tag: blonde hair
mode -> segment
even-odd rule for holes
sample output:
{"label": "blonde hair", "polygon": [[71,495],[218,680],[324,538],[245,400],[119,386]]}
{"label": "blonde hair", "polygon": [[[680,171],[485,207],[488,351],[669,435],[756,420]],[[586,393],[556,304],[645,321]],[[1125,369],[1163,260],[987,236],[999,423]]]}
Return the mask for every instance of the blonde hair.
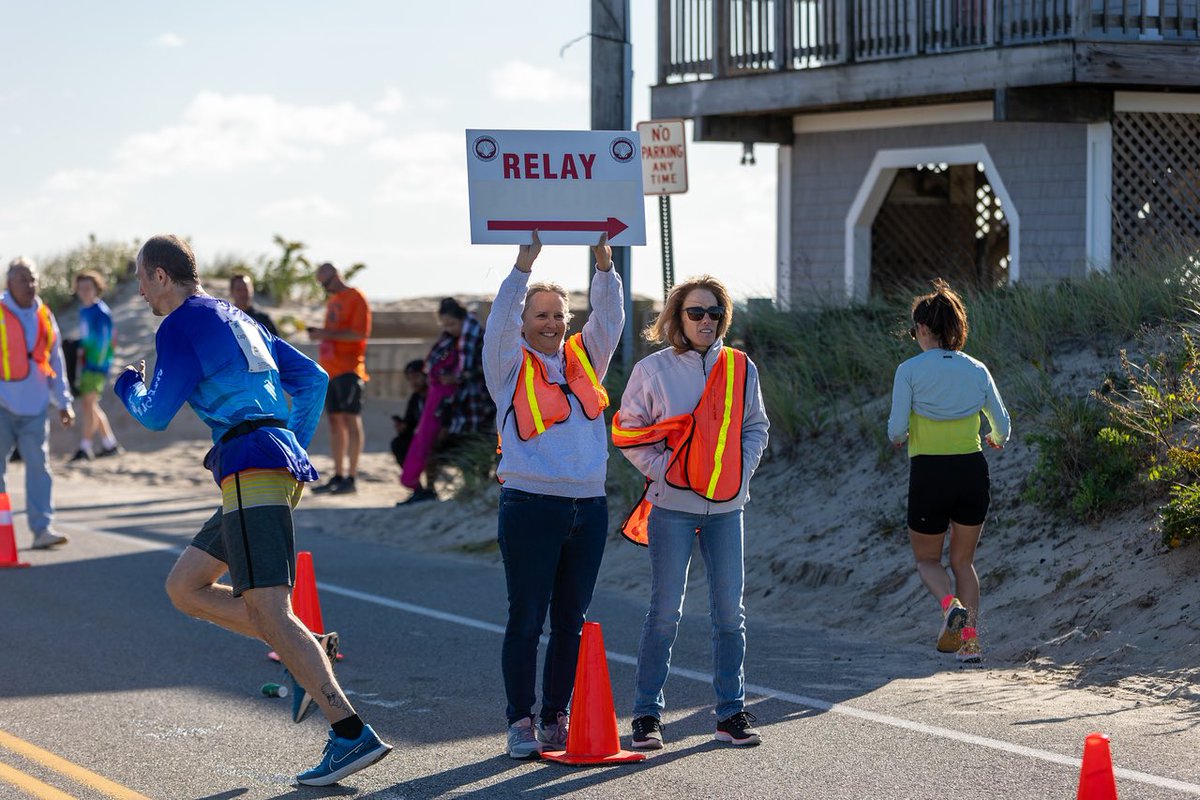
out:
{"label": "blonde hair", "polygon": [[914,298],[911,309],[911,315],[914,325],[923,323],[938,340],[941,347],[947,350],[961,350],[965,345],[969,328],[966,309],[961,299],[944,279],[938,278],[933,283],[934,292]]}
{"label": "blonde hair", "polygon": [[728,290],[720,280],[710,275],[700,275],[688,279],[672,288],[662,310],[656,320],[643,331],[643,338],[652,343],[669,345],[678,352],[684,352],[693,348],[684,334],[682,320],[684,303],[689,293],[696,289],[707,290],[717,298],[717,304],[725,309],[725,313],[718,322],[717,338],[724,338],[731,325],[733,312],[732,302]]}
{"label": "blonde hair", "polygon": [[[529,301],[535,294],[543,292],[554,294],[561,298],[565,312],[565,323],[569,324],[571,320],[572,316],[570,309],[569,294],[566,289],[557,283],[549,282],[537,282],[528,285],[525,298],[525,307],[528,308]],[[524,310],[521,317],[524,318]]]}

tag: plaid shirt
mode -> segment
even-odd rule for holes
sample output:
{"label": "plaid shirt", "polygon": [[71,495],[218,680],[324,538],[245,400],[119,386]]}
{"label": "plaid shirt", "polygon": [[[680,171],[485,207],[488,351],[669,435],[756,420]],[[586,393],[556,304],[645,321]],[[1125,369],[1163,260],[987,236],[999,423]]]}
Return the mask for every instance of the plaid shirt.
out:
{"label": "plaid shirt", "polygon": [[444,402],[439,415],[448,432],[454,434],[480,432],[488,432],[494,429],[496,409],[485,384],[481,363],[483,344],[483,328],[474,316],[469,315],[464,319],[461,335],[456,338],[444,333],[433,347],[427,360],[427,368],[441,361],[453,347],[457,352],[457,373],[461,380],[456,392]]}

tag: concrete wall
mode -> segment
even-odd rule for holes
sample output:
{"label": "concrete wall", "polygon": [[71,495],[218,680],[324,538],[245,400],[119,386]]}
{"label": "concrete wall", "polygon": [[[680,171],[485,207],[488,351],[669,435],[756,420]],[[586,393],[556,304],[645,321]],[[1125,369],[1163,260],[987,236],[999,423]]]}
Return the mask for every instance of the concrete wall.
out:
{"label": "concrete wall", "polygon": [[1087,128],[1081,124],[965,122],[953,124],[797,134],[791,152],[791,189],[790,266],[785,260],[780,269],[790,269],[779,285],[789,287],[788,301],[794,307],[819,299],[841,301],[845,295],[845,227],[847,214],[878,150],[946,147],[981,143],[986,147],[1020,217],[1020,282],[1042,282],[1086,273]]}

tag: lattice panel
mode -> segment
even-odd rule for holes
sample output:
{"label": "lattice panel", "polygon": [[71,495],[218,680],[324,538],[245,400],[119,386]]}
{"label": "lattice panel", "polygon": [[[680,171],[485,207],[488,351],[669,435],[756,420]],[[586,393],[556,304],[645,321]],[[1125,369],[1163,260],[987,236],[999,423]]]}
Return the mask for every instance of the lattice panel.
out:
{"label": "lattice panel", "polygon": [[1134,259],[1163,244],[1188,248],[1200,246],[1200,114],[1119,112],[1113,118],[1113,177],[1112,198],[1114,255],[1123,259]]}

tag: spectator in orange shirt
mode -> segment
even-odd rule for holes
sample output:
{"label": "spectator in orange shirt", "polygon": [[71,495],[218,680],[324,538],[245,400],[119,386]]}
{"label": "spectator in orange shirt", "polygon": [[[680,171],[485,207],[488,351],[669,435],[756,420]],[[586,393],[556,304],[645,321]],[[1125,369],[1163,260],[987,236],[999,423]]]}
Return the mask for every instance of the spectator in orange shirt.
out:
{"label": "spectator in orange shirt", "polygon": [[307,329],[310,338],[319,342],[318,361],[330,377],[325,407],[329,422],[335,474],[328,482],[314,489],[315,493],[356,493],[355,478],[364,438],[361,416],[364,385],[369,378],[365,366],[365,354],[371,329],[371,312],[364,293],[345,284],[336,266],[324,262],[318,267],[315,277],[327,294],[325,327]]}

